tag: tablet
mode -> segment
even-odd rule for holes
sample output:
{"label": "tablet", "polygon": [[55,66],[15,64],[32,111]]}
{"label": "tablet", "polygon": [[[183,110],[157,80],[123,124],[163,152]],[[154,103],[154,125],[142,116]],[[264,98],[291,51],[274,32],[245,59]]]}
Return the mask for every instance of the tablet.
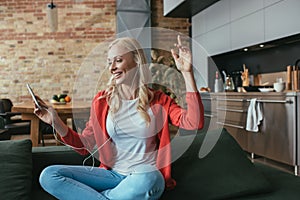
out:
{"label": "tablet", "polygon": [[39,103],[34,93],[29,84],[27,84],[27,88],[32,97],[33,100],[36,105],[39,109],[42,109],[42,107]]}

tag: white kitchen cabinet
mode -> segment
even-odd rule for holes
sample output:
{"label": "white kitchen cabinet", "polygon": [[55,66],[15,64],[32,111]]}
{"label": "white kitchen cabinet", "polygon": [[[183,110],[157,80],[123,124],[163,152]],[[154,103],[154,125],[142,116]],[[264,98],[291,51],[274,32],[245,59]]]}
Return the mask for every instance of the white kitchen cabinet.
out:
{"label": "white kitchen cabinet", "polygon": [[226,52],[231,48],[230,45],[230,26],[231,25],[227,24],[223,26],[206,33],[206,41],[204,45],[204,47],[207,51],[209,56],[215,55]]}
{"label": "white kitchen cabinet", "polygon": [[264,0],[264,7],[267,7],[272,5],[281,1],[284,1],[282,0]]}
{"label": "white kitchen cabinet", "polygon": [[230,22],[230,0],[221,0],[223,1],[219,1],[206,9],[205,12],[206,30],[206,31],[210,31],[216,28],[224,25]]}
{"label": "white kitchen cabinet", "polygon": [[206,35],[201,35],[194,38],[193,39],[192,45],[193,59],[194,73],[196,81],[197,87],[197,88],[206,87],[207,87],[208,83],[208,68],[204,66],[208,66],[208,55],[206,51],[206,50],[202,47],[206,45]]}
{"label": "white kitchen cabinet", "polygon": [[[193,20],[192,29],[192,33],[193,37],[196,37],[205,33],[206,33],[206,24],[205,15],[206,11],[202,11],[204,12],[201,12],[194,16],[192,22]],[[193,23],[194,22],[196,23]]]}
{"label": "white kitchen cabinet", "polygon": [[[192,17],[193,37],[205,34],[206,40],[204,47],[206,48],[210,55],[216,55],[220,53],[223,53],[266,42],[300,33],[300,24],[298,19],[300,19],[300,0],[253,0],[249,1],[243,0],[222,0],[202,11]],[[230,36],[228,40],[228,32]]]}
{"label": "white kitchen cabinet", "polygon": [[233,21],[248,15],[257,11],[263,9],[264,5],[264,0],[231,0],[230,3],[231,21]]}
{"label": "white kitchen cabinet", "polygon": [[199,45],[201,49],[202,48],[205,49],[204,45],[205,46],[207,46],[206,34],[202,34],[202,35],[197,36],[193,38],[193,43],[194,41],[196,42],[195,46],[194,43],[192,44],[194,48],[195,47],[197,46],[197,49],[194,49],[198,51]]}
{"label": "white kitchen cabinet", "polygon": [[277,39],[299,33],[300,31],[300,25],[299,21],[300,15],[300,1],[298,0],[285,0],[273,5],[266,8],[265,9],[265,35],[266,41]]}
{"label": "white kitchen cabinet", "polygon": [[230,38],[231,42],[231,50],[233,50],[245,47],[263,42],[264,42],[264,16],[263,9],[252,14],[238,20],[232,22],[230,26],[230,30],[231,36]]}
{"label": "white kitchen cabinet", "polygon": [[[230,24],[231,44],[227,45],[228,49],[223,52],[228,52],[251,45],[254,45],[282,38],[300,33],[300,24],[298,19],[300,19],[300,0],[253,0],[249,1],[243,0],[221,0],[192,17],[193,37],[204,34],[214,34],[209,32],[211,32],[215,30],[221,34],[221,38],[225,33],[220,33],[218,29],[225,25]],[[207,46],[208,51],[214,54],[221,51],[214,51],[216,47],[211,47]],[[223,46],[218,48],[223,50]],[[214,46],[215,42],[212,43]]]}

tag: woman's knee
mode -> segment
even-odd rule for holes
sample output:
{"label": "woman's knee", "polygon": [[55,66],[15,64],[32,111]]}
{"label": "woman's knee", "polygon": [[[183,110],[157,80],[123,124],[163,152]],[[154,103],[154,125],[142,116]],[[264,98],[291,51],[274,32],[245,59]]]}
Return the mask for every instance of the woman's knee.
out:
{"label": "woman's knee", "polygon": [[[144,197],[141,199],[159,199],[163,192],[165,187],[164,179],[163,177],[159,171],[155,171],[153,172],[152,172],[140,174],[137,175],[139,180],[137,183],[137,187],[131,189],[134,189],[132,190],[131,191],[133,196],[137,195],[138,196],[140,195]],[[130,194],[130,189],[129,192]]]}
{"label": "woman's knee", "polygon": [[57,165],[52,165],[54,166],[49,166],[44,169],[43,170],[40,175],[39,178],[40,185],[46,190],[53,187],[53,185],[55,185],[57,181],[56,182],[55,178],[56,180],[59,175],[58,174],[58,169],[61,168],[61,167]]}
{"label": "woman's knee", "polygon": [[151,188],[154,184],[155,185],[161,186],[164,185],[164,179],[162,175],[159,171],[152,171],[154,172],[150,172],[139,174],[138,174],[140,181],[140,183],[147,185],[149,185]]}
{"label": "woman's knee", "polygon": [[145,200],[154,200],[159,199],[162,194],[163,193],[165,184],[164,179],[162,175],[159,171],[151,171],[153,172],[139,173],[134,173],[129,175],[114,188],[103,191],[102,194],[109,199],[119,199],[130,200],[134,199]]}

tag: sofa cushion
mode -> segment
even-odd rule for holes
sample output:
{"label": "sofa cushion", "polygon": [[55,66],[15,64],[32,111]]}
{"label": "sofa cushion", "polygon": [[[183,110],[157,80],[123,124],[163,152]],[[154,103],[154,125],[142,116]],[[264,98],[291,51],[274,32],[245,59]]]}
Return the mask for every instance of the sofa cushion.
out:
{"label": "sofa cushion", "polygon": [[[84,160],[86,157],[81,155],[69,147],[67,146],[47,146],[45,147],[33,147],[32,149],[33,171],[33,189],[38,188],[40,188],[39,179],[40,174],[44,168],[45,168],[50,165],[62,164],[75,165],[92,165],[92,159],[88,159],[85,163]],[[95,160],[95,166],[99,166],[99,162]]]}
{"label": "sofa cushion", "polygon": [[[173,141],[177,144],[181,144],[185,143],[193,137],[193,142],[182,156],[172,164],[173,168],[172,170],[173,176],[177,182],[177,187],[173,190],[165,193],[163,197],[170,199],[215,199],[228,199],[245,195],[267,192],[271,191],[271,185],[260,172],[255,167],[246,154],[231,135],[227,131],[226,129],[219,129],[203,133],[199,133],[195,136],[180,136]],[[212,149],[208,148],[213,145]]]}
{"label": "sofa cushion", "polygon": [[[32,193],[31,200],[50,200],[56,199],[48,193],[42,189],[39,183],[39,178],[41,171],[45,168],[50,165],[60,164],[73,165],[93,165],[93,160],[87,156],[83,156],[79,154],[71,148],[67,146],[48,146],[44,147],[32,147],[33,173],[33,178]],[[99,161],[95,159],[94,166],[99,166]],[[84,159],[89,158],[88,161]]]}
{"label": "sofa cushion", "polygon": [[299,200],[300,198],[300,178],[299,176],[295,176],[293,173],[284,171],[279,169],[275,167],[272,167],[262,163],[256,162],[255,164],[256,168],[262,172],[267,179],[271,182],[274,189],[272,193],[249,195],[245,197],[235,198],[235,200],[285,200],[283,199],[290,200]]}
{"label": "sofa cushion", "polygon": [[32,154],[31,150],[32,146],[31,140],[27,139],[23,140],[14,140],[0,141],[0,179],[2,182],[0,188],[1,199],[30,199],[31,188],[32,182]]}

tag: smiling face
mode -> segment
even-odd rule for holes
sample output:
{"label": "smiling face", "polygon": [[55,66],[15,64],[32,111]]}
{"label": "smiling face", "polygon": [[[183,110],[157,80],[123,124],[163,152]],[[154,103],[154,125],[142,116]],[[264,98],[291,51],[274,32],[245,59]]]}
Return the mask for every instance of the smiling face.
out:
{"label": "smiling face", "polygon": [[134,78],[136,74],[137,63],[134,60],[134,58],[133,53],[121,45],[117,44],[112,45],[108,52],[108,57],[107,62],[108,60],[109,69],[117,85],[118,84],[130,84]]}

